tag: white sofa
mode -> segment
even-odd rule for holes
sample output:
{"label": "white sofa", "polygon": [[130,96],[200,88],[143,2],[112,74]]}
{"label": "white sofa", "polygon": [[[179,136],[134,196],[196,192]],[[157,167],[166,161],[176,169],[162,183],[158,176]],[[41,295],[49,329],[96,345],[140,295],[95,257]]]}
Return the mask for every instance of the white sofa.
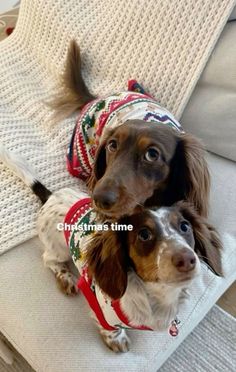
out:
{"label": "white sofa", "polygon": [[[224,244],[223,263],[225,277],[220,279],[204,268],[202,277],[191,289],[191,300],[185,305],[180,314],[181,322],[180,336],[171,339],[166,333],[138,332],[131,332],[132,347],[129,353],[122,355],[115,355],[104,346],[99,337],[95,327],[89,316],[87,305],[82,297],[68,298],[58,291],[52,274],[42,266],[40,243],[37,238],[30,239],[0,256],[0,331],[24,357],[36,371],[43,372],[106,371],[157,371],[169,356],[201,320],[217,300],[236,278],[236,127],[236,76],[235,72],[236,56],[234,45],[236,34],[236,21],[227,24],[198,83],[184,112],[181,121],[185,129],[190,131],[203,139],[209,151],[208,161],[212,177],[211,204],[210,220],[215,224],[221,233]],[[234,19],[233,12],[230,19]]]}

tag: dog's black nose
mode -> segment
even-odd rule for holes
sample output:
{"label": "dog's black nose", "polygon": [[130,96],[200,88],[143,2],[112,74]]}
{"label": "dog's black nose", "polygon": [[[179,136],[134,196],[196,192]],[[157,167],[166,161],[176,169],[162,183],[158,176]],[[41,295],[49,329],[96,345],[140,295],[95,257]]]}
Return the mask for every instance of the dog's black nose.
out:
{"label": "dog's black nose", "polygon": [[172,260],[173,265],[177,268],[178,271],[183,272],[188,272],[194,269],[196,265],[196,258],[194,254],[190,249],[184,248],[181,251],[177,252],[173,255]]}
{"label": "dog's black nose", "polygon": [[118,198],[118,194],[115,192],[110,190],[108,191],[102,191],[98,190],[93,193],[93,198],[95,203],[98,208],[107,209],[109,209],[117,202]]}

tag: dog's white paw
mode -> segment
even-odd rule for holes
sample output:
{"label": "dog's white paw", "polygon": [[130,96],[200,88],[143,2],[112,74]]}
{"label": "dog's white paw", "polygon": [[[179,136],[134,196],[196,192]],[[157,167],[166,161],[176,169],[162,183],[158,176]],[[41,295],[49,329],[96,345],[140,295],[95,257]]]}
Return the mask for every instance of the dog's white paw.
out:
{"label": "dog's white paw", "polygon": [[69,296],[74,296],[78,293],[77,282],[77,278],[70,272],[65,269],[62,269],[62,270],[55,274],[58,286],[63,293]]}
{"label": "dog's white paw", "polygon": [[126,333],[124,329],[120,329],[113,331],[109,331],[102,329],[100,332],[104,342],[111,350],[117,353],[120,352],[128,352],[130,348],[130,340]]}

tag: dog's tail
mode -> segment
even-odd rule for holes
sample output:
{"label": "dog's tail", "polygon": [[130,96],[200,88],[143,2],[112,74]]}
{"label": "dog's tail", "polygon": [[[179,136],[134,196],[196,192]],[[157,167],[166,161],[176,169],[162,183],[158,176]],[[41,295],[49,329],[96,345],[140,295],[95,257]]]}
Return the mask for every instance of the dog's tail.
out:
{"label": "dog's tail", "polygon": [[11,170],[28,186],[30,187],[32,191],[36,194],[43,204],[46,202],[52,193],[38,180],[38,178],[31,169],[26,160],[18,154],[8,151],[0,142],[0,160]]}
{"label": "dog's tail", "polygon": [[81,71],[81,63],[80,50],[75,40],[72,40],[70,43],[66,59],[65,70],[61,78],[61,93],[53,100],[49,104],[55,111],[53,119],[57,121],[62,120],[81,108],[85,104],[91,101],[95,98],[89,91],[83,79]]}

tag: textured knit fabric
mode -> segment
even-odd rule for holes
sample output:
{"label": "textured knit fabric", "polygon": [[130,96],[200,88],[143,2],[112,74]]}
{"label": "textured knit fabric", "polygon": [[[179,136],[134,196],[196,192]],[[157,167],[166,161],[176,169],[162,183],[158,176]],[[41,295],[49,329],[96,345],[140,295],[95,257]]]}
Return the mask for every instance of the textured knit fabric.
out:
{"label": "textured knit fabric", "polygon": [[[71,185],[80,186],[77,179],[68,176],[65,163],[65,155],[76,121],[76,115],[54,126],[50,126],[49,118],[52,113],[46,103],[58,90],[57,84],[64,65],[69,41],[74,37],[81,47],[84,78],[91,92],[97,96],[107,96],[114,92],[124,90],[127,81],[131,76],[141,82],[151,95],[158,98],[158,102],[179,117],[217,40],[236,0],[182,0],[178,1],[148,0],[139,1],[133,0],[89,0],[22,0],[18,22],[15,30],[10,37],[0,43],[0,139],[8,148],[24,154],[30,161],[43,182],[52,190]],[[30,190],[0,163],[0,249],[1,253],[36,234],[35,223],[40,204]]]}
{"label": "textured knit fabric", "polygon": [[85,106],[79,116],[76,126],[74,130],[69,148],[67,160],[68,160],[68,169],[71,174],[85,180],[90,176],[94,163],[97,148],[106,127],[110,129],[115,128],[129,120],[136,119],[143,120],[147,122],[151,121],[161,124],[168,125],[177,130],[182,130],[181,126],[171,113],[162,107],[151,97],[144,91],[143,87],[134,80],[128,81],[128,91],[114,94],[110,96],[95,100]]}

